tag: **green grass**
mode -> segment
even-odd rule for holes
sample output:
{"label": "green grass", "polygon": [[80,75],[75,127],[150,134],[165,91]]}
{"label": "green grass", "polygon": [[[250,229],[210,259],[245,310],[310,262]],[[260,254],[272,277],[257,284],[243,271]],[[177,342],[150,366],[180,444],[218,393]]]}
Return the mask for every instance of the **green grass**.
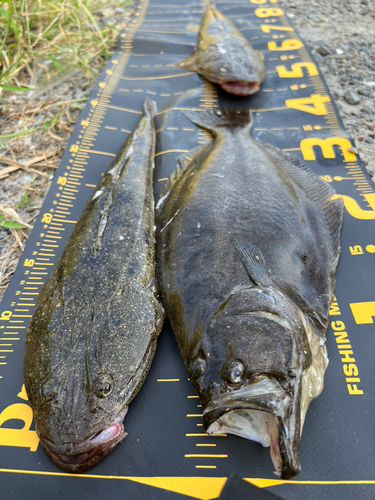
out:
{"label": "green grass", "polygon": [[18,210],[19,209],[25,206],[29,205],[33,205],[33,204],[29,199],[28,190],[26,186],[25,189],[24,193],[21,197],[21,199],[17,205]]}
{"label": "green grass", "polygon": [[0,227],[4,227],[12,229],[22,229],[27,228],[27,226],[23,224],[16,222],[12,221],[4,220],[4,215],[2,214],[0,214]]}
{"label": "green grass", "polygon": [[111,56],[114,50],[118,30],[113,26],[101,23],[102,18],[110,15],[114,7],[132,4],[133,0],[70,0],[7,0],[0,3],[0,91],[29,90],[30,77],[38,68],[45,72],[44,78],[48,81],[57,79],[69,68],[78,68],[94,79],[100,73],[99,69],[104,61]]}

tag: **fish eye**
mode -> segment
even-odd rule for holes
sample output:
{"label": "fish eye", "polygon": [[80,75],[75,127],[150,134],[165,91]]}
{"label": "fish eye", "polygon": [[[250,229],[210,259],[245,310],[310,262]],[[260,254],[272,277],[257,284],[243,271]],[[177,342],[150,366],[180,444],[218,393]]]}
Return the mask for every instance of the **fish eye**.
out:
{"label": "fish eye", "polygon": [[92,383],[92,391],[95,396],[99,398],[103,398],[107,397],[113,392],[114,382],[112,378],[109,374],[98,374]]}
{"label": "fish eye", "polygon": [[195,379],[197,379],[201,376],[204,371],[206,367],[206,360],[200,357],[197,357],[193,362],[191,368],[191,377]]}
{"label": "fish eye", "polygon": [[245,371],[244,365],[241,362],[236,360],[236,361],[232,362],[227,369],[225,375],[226,380],[231,384],[237,384],[241,382]]}
{"label": "fish eye", "polygon": [[56,398],[58,390],[58,384],[56,380],[52,379],[47,382],[41,387],[40,392],[41,395],[44,400],[48,402],[55,398]]}

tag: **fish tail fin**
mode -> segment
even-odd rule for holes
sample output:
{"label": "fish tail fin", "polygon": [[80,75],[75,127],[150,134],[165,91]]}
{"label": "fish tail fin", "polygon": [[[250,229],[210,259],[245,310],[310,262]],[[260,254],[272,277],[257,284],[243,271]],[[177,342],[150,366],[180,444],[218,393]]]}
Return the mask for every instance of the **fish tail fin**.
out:
{"label": "fish tail fin", "polygon": [[143,104],[143,109],[144,115],[151,118],[152,120],[155,116],[157,107],[155,102],[146,97],[146,98]]}
{"label": "fish tail fin", "polygon": [[184,112],[184,115],[193,123],[212,132],[216,131],[220,128],[230,128],[228,129],[242,128],[250,130],[252,125],[252,116],[251,111],[247,109],[225,108],[215,108],[211,110]]}

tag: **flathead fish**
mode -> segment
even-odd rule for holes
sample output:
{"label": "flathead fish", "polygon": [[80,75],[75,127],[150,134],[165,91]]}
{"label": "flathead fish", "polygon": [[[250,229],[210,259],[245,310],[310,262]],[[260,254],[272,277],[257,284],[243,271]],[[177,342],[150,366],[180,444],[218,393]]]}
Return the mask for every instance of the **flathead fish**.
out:
{"label": "flathead fish", "polygon": [[154,122],[155,104],[146,99],[143,115],[112,164],[103,176],[84,209],[51,276],[42,289],[27,333],[24,366],[24,377],[27,394],[34,413],[36,429],[44,450],[52,461],[60,468],[69,472],[81,472],[95,465],[126,437],[122,423],[130,403],[144,382],[155,352],[158,335],[162,327],[164,313],[157,297],[154,276],[154,214],[153,177],[155,134]]}
{"label": "flathead fish", "polygon": [[264,446],[270,446],[271,456],[277,474],[284,479],[291,478],[300,471],[299,446],[302,428],[309,403],[322,392],[324,374],[328,363],[326,337],[329,309],[333,297],[343,209],[341,199],[332,200],[333,192],[331,187],[308,169],[302,161],[271,146],[255,141],[250,137],[251,117],[248,110],[214,110],[184,113],[192,122],[211,131],[214,137],[213,142],[180,161],[179,171],[157,205],[157,274],[164,304],[181,354],[191,380],[203,404],[203,427],[209,434],[230,433],[260,442]]}
{"label": "flathead fish", "polygon": [[255,50],[228,19],[216,9],[214,5],[210,3],[203,17],[198,36],[194,55],[188,59],[176,64],[190,71],[196,72],[211,82],[219,84],[227,93],[244,96],[256,93],[265,77],[264,55],[260,52]]}

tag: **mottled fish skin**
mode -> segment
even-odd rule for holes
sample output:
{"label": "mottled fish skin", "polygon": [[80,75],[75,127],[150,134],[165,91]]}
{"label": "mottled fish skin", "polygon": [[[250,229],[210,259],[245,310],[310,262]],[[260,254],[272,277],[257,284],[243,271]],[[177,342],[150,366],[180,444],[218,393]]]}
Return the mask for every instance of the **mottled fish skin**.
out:
{"label": "mottled fish skin", "polygon": [[82,472],[96,464],[127,436],[122,423],[130,403],[141,387],[149,370],[155,352],[157,339],[162,327],[164,312],[157,298],[154,275],[154,213],[153,180],[155,137],[154,119],[155,104],[147,99],[144,105],[144,113],[134,131],[129,137],[111,166],[103,176],[74,228],[57,266],[41,291],[36,309],[27,332],[24,371],[25,386],[34,415],[37,432],[46,453],[57,466],[69,472]]}
{"label": "mottled fish skin", "polygon": [[328,325],[329,306],[333,297],[343,208],[341,200],[331,200],[334,193],[331,187],[310,171],[303,162],[268,145],[256,141],[250,138],[251,117],[248,110],[213,110],[185,114],[194,123],[211,130],[215,139],[212,143],[180,160],[179,172],[170,183],[157,206],[157,275],[165,308],[188,373],[203,405],[203,426],[210,435],[225,432],[253,439],[271,447],[271,456],[278,475],[286,480],[300,472],[299,445],[301,432],[308,405],[322,391],[324,373],[328,363],[325,333]]}
{"label": "mottled fish skin", "polygon": [[261,52],[254,50],[248,42],[228,19],[216,9],[214,5],[210,3],[203,17],[197,40],[197,44],[194,55],[185,61],[178,63],[179,66],[191,71],[196,72],[211,82],[219,84],[228,93],[245,96],[253,94],[257,92],[265,78],[264,56]]}

